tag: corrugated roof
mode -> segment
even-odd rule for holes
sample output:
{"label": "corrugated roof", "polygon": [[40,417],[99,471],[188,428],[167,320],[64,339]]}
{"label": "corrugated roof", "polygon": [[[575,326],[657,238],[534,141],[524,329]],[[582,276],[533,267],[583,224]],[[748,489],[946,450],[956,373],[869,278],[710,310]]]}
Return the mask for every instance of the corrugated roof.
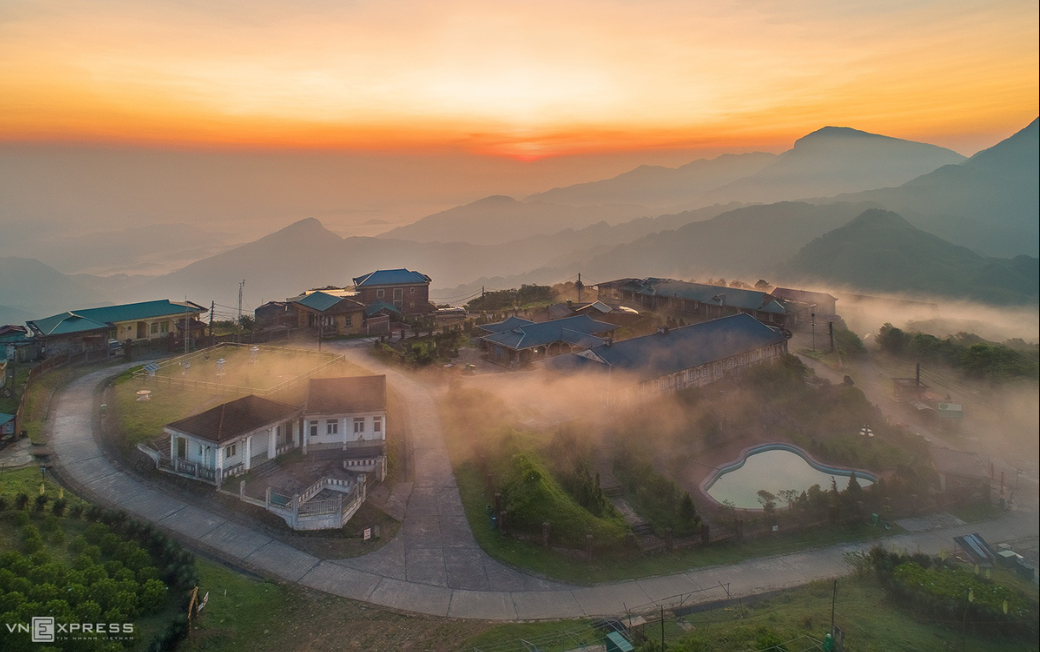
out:
{"label": "corrugated roof", "polygon": [[383,285],[419,284],[431,282],[431,279],[427,276],[418,272],[408,270],[403,269],[385,270],[378,270],[353,279],[356,287],[367,287]]}
{"label": "corrugated roof", "polygon": [[191,302],[176,302],[164,299],[160,300],[94,308],[72,311],[76,314],[99,322],[113,323],[117,322],[153,318],[158,317],[184,315],[186,311],[191,312],[208,312],[203,307]]}
{"label": "corrugated roof", "polygon": [[377,301],[365,307],[365,315],[369,317],[374,315],[383,310],[385,310],[397,314],[401,313],[400,309],[393,305],[384,301]]}
{"label": "corrugated roof", "polygon": [[310,379],[309,383],[307,403],[305,411],[307,415],[356,413],[382,410],[386,410],[386,379],[384,375],[373,376]]}
{"label": "corrugated roof", "polygon": [[514,316],[510,316],[505,321],[480,325],[475,327],[489,333],[496,333],[513,330],[519,327],[536,324],[536,322]]}
{"label": "corrugated roof", "polygon": [[38,320],[33,320],[26,322],[35,332],[44,337],[68,335],[102,330],[106,331],[112,328],[110,324],[93,320],[71,312],[67,312]]}
{"label": "corrugated roof", "polygon": [[786,315],[787,309],[771,295],[760,291],[721,286],[715,286],[679,281],[667,281],[647,285],[638,293],[650,296],[669,297],[677,297],[706,304],[732,307]]}
{"label": "corrugated roof", "polygon": [[229,442],[237,438],[262,428],[275,425],[300,414],[300,408],[253,395],[245,397],[220,405],[195,415],[167,424],[167,427],[216,443]]}
{"label": "corrugated roof", "polygon": [[810,304],[817,303],[834,302],[838,300],[827,293],[787,288],[777,287],[770,292],[776,297]]}
{"label": "corrugated roof", "polygon": [[[596,321],[585,314],[546,322],[521,325],[513,329],[498,331],[482,338],[486,341],[515,350],[528,349],[548,345],[555,342],[565,342],[573,344],[589,344],[594,342],[588,336],[611,332],[619,327],[612,324]],[[595,338],[597,344],[601,338]]]}
{"label": "corrugated roof", "polygon": [[354,299],[332,295],[321,291],[317,291],[309,294],[301,298],[295,299],[294,302],[305,307],[321,312],[352,312],[364,309],[364,305]]}
{"label": "corrugated roof", "polygon": [[673,329],[664,334],[654,334],[592,348],[584,352],[559,357],[547,363],[548,367],[563,371],[595,370],[634,374],[639,380],[648,380],[702,365],[765,346],[785,342],[781,333],[746,314],[741,313],[705,322]]}

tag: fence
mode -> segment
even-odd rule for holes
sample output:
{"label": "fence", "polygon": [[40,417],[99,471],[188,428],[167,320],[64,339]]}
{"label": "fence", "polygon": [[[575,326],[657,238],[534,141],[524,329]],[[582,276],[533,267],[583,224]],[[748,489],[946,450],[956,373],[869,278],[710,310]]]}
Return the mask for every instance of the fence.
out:
{"label": "fence", "polygon": [[142,369],[133,373],[134,378],[146,380],[154,383],[158,386],[164,384],[168,387],[175,387],[183,389],[201,390],[220,395],[247,395],[251,394],[262,397],[267,397],[278,393],[308,379],[328,367],[344,361],[344,356],[317,352],[304,349],[295,349],[284,347],[273,347],[265,350],[329,359],[322,364],[292,378],[266,389],[261,389],[178,377],[170,375],[161,375],[161,371],[214,355],[219,355],[220,349],[227,347],[231,348],[251,346],[252,345],[224,342],[210,347],[165,360],[154,367],[154,375]]}
{"label": "fence", "polygon": [[[68,364],[70,360],[70,354],[67,353],[45,359],[30,370],[26,378],[15,414],[16,439],[19,431],[23,430],[22,426],[26,403],[30,393],[30,389],[36,380],[41,376],[53,370]],[[49,407],[50,401],[46,401]]]}

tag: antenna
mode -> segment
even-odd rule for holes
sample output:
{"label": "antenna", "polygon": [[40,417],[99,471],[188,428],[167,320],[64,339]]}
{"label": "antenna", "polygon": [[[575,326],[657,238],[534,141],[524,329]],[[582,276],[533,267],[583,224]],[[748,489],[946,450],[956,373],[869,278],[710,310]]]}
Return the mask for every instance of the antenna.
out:
{"label": "antenna", "polygon": [[243,288],[246,280],[242,280],[239,284],[238,299],[237,314],[237,318],[239,323],[241,322],[242,312]]}

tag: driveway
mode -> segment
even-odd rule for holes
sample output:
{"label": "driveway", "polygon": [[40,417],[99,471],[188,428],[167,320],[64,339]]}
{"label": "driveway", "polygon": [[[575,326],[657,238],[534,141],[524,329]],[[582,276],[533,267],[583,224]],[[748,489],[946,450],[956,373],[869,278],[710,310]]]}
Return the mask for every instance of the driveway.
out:
{"label": "driveway", "polygon": [[[409,405],[415,467],[414,484],[398,538],[364,558],[322,560],[212,512],[156,490],[106,460],[94,437],[91,418],[96,386],[114,373],[115,368],[94,372],[75,380],[58,393],[52,406],[51,443],[63,474],[89,499],[156,523],[190,545],[207,549],[234,563],[284,581],[397,610],[441,616],[493,620],[560,619],[624,614],[627,609],[689,593],[686,604],[713,601],[727,597],[750,595],[846,574],[849,570],[843,560],[845,553],[867,549],[871,544],[840,545],[651,578],[580,587],[545,581],[499,564],[478,548],[463,514],[461,502],[449,462],[434,400],[427,388],[394,369],[385,368],[358,351],[346,351],[349,357],[382,374]],[[891,546],[932,553],[951,547],[951,536],[978,531],[993,543],[1035,536],[1039,525],[1035,513],[1013,513],[996,521],[898,536],[884,541]]]}

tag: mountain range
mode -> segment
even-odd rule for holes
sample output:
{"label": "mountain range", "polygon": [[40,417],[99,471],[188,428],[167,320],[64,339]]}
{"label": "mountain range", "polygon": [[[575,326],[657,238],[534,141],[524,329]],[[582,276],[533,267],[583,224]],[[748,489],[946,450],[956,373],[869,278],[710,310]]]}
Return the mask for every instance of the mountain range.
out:
{"label": "mountain range", "polygon": [[1009,259],[984,257],[967,248],[955,245],[917,228],[895,212],[873,209],[864,212],[845,225],[827,233],[806,245],[781,269],[786,278],[887,293],[911,293],[963,298],[986,303],[1037,303],[1040,290],[1040,259],[1022,255]]}
{"label": "mountain range", "polygon": [[[1037,301],[1017,275],[1031,270],[1035,257],[1037,247],[1037,121],[1018,133],[968,159],[942,148],[832,126],[809,134],[782,155],[752,154],[698,160],[679,168],[643,167],[611,179],[555,189],[520,200],[498,195],[438,213],[374,237],[341,237],[310,217],[253,241],[232,248],[233,234],[221,238],[189,237],[180,226],[163,227],[172,252],[212,246],[216,251],[165,275],[65,275],[35,260],[5,258],[0,305],[38,317],[75,307],[164,297],[230,305],[237,299],[238,282],[245,279],[245,306],[290,296],[312,287],[350,284],[352,277],[372,270],[405,267],[422,271],[434,279],[434,296],[456,301],[485,287],[510,287],[525,283],[550,283],[582,273],[590,283],[625,276],[774,278],[780,274],[888,291],[952,292],[958,284],[926,282],[929,274],[960,279],[961,287],[982,287],[973,297],[996,303]],[[893,263],[881,267],[868,257],[869,250],[913,257],[919,267],[890,277],[886,270],[903,269]],[[97,236],[121,243],[114,249],[85,241],[84,251],[114,257],[145,230]],[[79,256],[73,240],[56,244],[48,259],[61,265],[60,251]],[[846,250],[847,259],[827,257],[811,247]],[[661,209],[679,203],[698,207],[687,210]],[[898,220],[876,216],[886,210],[901,214]],[[985,246],[956,249],[972,238]],[[856,251],[855,237],[870,245]],[[66,269],[90,263],[85,257]],[[952,274],[959,264],[968,276]],[[152,239],[141,251],[155,251]],[[905,247],[890,242],[904,237]]]}

